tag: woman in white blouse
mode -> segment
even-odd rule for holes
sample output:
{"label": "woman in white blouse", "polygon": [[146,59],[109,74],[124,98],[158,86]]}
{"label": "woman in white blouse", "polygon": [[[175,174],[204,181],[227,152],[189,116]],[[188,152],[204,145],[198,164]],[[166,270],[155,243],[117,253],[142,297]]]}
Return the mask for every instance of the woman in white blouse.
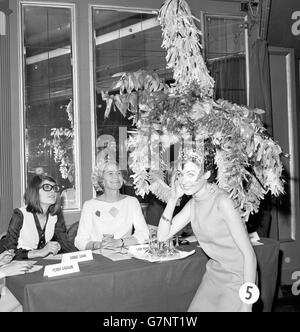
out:
{"label": "woman in white blouse", "polygon": [[[111,161],[107,161],[102,165],[97,167],[91,176],[96,190],[100,187],[104,193],[93,199],[86,201],[83,206],[77,234],[75,241],[76,247],[80,250],[96,249],[108,247],[115,248],[144,243],[149,239],[149,231],[142,212],[139,202],[137,198],[121,194],[120,189],[124,182],[122,174],[117,163]],[[112,236],[103,238],[104,233]]]}

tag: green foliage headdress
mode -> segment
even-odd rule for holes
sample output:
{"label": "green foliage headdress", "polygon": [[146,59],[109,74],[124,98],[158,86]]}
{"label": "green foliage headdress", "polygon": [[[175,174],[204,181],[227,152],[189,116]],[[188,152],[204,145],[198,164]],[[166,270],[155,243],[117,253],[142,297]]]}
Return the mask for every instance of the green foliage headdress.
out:
{"label": "green foliage headdress", "polygon": [[280,147],[267,133],[259,117],[264,111],[234,104],[228,101],[212,99],[214,83],[208,72],[201,54],[200,33],[195,25],[187,3],[183,0],[167,0],[161,8],[158,17],[162,28],[163,46],[167,52],[167,65],[174,70],[175,83],[170,87],[163,83],[156,73],[140,71],[133,73],[124,73],[113,88],[120,90],[119,94],[113,96],[102,94],[107,101],[106,115],[108,115],[112,104],[125,115],[129,112],[138,131],[129,138],[130,162],[136,194],[143,196],[151,191],[161,200],[166,201],[170,190],[165,177],[167,166],[162,155],[174,144],[179,144],[188,137],[192,137],[192,141],[209,141],[210,149],[196,148],[192,147],[192,153],[197,153],[200,158],[213,160],[216,168],[218,185],[229,193],[239,209],[242,217],[247,221],[250,214],[258,211],[260,202],[269,191],[276,196],[284,192],[282,176],[283,167],[280,158],[282,152]]}

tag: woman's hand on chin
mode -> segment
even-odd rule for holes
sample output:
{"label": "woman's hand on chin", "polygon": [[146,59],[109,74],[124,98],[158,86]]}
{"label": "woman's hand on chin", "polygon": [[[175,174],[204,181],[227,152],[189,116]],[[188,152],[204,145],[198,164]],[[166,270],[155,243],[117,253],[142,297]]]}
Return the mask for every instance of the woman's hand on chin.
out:
{"label": "woman's hand on chin", "polygon": [[177,178],[177,173],[175,172],[172,177],[171,184],[171,193],[170,198],[176,200],[177,200],[184,195],[184,192]]}

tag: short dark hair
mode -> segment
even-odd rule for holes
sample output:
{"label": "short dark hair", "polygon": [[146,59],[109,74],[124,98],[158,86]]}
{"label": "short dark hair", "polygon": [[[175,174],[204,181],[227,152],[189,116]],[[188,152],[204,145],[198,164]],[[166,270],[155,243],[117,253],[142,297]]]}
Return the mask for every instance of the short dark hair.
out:
{"label": "short dark hair", "polygon": [[204,172],[210,171],[211,173],[210,177],[206,180],[210,183],[214,183],[217,181],[217,177],[218,171],[217,166],[215,162],[216,149],[212,143],[212,142],[211,138],[206,138],[204,141],[204,156],[205,154],[204,161]]}
{"label": "short dark hair", "polygon": [[[188,151],[187,155],[185,156],[183,161],[178,160],[177,162],[181,163],[182,167],[187,161],[191,161],[195,164],[202,170],[203,174],[209,171],[210,171],[210,177],[206,180],[210,183],[214,183],[217,182],[217,177],[218,171],[217,166],[215,162],[215,159],[216,149],[212,143],[212,139],[207,137],[204,141],[204,146],[203,150],[204,154],[199,154],[198,155],[196,151]],[[201,173],[200,171],[199,176]]]}
{"label": "short dark hair", "polygon": [[[39,193],[40,187],[43,181],[48,181],[57,184],[56,180],[49,176],[43,175],[37,175],[32,178],[26,189],[24,197],[25,203],[27,205],[26,209],[28,212],[37,213],[42,213],[43,211],[40,205]],[[61,200],[60,195],[57,195],[57,198],[55,203],[49,207],[49,211],[51,215],[54,215],[58,213],[61,209]]]}

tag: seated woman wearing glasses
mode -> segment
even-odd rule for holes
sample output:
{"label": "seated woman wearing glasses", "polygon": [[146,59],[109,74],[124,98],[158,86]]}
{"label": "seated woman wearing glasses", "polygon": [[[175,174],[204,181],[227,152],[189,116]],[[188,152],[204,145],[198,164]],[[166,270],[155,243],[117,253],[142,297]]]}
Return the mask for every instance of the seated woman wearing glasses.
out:
{"label": "seated woman wearing glasses", "polygon": [[30,259],[40,257],[44,257],[50,254],[56,255],[59,252],[68,252],[77,251],[77,248],[68,241],[64,219],[61,211],[60,188],[52,177],[41,175],[35,175],[27,187],[25,194],[25,202],[26,206],[20,208],[14,209],[13,214],[8,229],[6,237],[0,241],[0,253],[5,250],[10,249],[15,249],[15,259]]}
{"label": "seated woman wearing glasses", "polygon": [[[93,199],[86,201],[83,206],[77,234],[75,241],[77,248],[81,250],[105,248],[115,248],[133,245],[146,242],[149,237],[149,231],[146,223],[138,200],[134,197],[120,194],[120,190],[124,182],[121,170],[119,168],[118,164],[112,161],[107,161],[98,164],[92,175],[92,180],[96,191],[102,190],[103,194]],[[105,234],[109,235],[107,238]]]}

